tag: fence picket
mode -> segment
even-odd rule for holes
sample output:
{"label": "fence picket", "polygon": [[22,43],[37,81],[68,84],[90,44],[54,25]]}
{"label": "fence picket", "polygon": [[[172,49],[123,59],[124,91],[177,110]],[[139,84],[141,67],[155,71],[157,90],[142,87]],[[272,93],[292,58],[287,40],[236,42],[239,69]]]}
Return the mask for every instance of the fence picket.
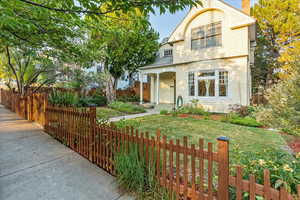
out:
{"label": "fence picket", "polygon": [[184,158],[184,192],[183,190],[184,196],[184,200],[187,200],[188,190],[188,158],[187,151],[188,145],[187,136],[184,136],[183,139],[183,146],[184,144],[183,148],[184,156],[183,154]]}
{"label": "fence picket", "polygon": [[199,199],[202,200],[204,199],[204,158],[203,160],[204,156],[204,141],[203,139],[199,139],[199,180],[200,178],[199,183]]}
{"label": "fence picket", "polygon": [[250,192],[249,194],[250,200],[255,200],[256,198],[256,191],[255,193],[256,189],[255,177],[254,175],[250,175],[250,183],[249,188]]}
{"label": "fence picket", "polygon": [[176,150],[175,148],[176,156],[176,198],[177,200],[181,198],[180,197],[179,195],[180,195],[179,191],[180,193],[180,155],[179,151],[180,147],[180,141],[178,138],[176,141]]}
{"label": "fence picket", "polygon": [[236,169],[237,174],[236,177],[236,199],[238,200],[242,200],[242,193],[243,195],[242,188],[242,177],[243,171],[242,167],[238,166]]}

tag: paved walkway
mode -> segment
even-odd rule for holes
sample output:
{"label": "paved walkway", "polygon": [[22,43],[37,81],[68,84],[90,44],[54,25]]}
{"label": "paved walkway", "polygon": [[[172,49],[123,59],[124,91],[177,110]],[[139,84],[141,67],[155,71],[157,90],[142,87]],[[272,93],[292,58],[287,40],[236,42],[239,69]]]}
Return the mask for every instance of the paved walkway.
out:
{"label": "paved walkway", "polygon": [[132,119],[145,116],[156,114],[159,114],[159,111],[152,109],[148,109],[150,110],[146,110],[148,111],[144,113],[134,114],[122,116],[110,118],[109,120],[110,122],[114,122],[122,120]]}
{"label": "paved walkway", "polygon": [[38,127],[33,124],[21,119],[11,112],[5,109],[0,104],[0,199],[3,200],[99,200],[127,200],[132,199],[127,196],[122,194],[118,191],[116,182],[114,178],[102,170],[52,138],[45,133]]}

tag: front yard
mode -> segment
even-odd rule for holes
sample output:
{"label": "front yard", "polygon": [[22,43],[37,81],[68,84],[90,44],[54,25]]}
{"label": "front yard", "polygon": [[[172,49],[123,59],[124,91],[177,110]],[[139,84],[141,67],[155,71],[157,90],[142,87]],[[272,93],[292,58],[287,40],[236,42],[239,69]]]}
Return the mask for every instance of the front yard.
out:
{"label": "front yard", "polygon": [[280,149],[287,145],[279,133],[258,128],[254,128],[225,123],[218,121],[209,120],[203,119],[183,118],[164,115],[152,115],[139,118],[124,121],[120,121],[118,124],[121,126],[129,125],[134,127],[144,132],[148,132],[153,135],[155,135],[156,130],[160,129],[162,135],[166,135],[168,139],[180,139],[184,136],[188,136],[190,143],[197,144],[199,139],[199,138],[203,138],[207,142],[217,143],[216,139],[220,136],[226,136],[230,138],[230,142],[231,148],[234,144],[238,144],[243,151],[263,151],[267,147],[272,147]]}
{"label": "front yard", "polygon": [[146,112],[146,110],[142,107],[131,103],[127,103],[116,101],[111,103],[106,107],[98,107],[97,110],[97,118],[100,119],[108,119],[114,117],[122,116],[126,115],[142,113]]}

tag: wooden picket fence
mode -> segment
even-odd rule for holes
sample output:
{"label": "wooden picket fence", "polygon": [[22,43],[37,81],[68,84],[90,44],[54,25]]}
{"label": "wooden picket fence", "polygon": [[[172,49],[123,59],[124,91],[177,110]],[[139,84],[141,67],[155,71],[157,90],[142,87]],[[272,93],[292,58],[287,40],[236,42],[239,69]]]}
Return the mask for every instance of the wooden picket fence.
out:
{"label": "wooden picket fence", "polygon": [[46,107],[48,103],[47,98],[47,94],[45,93],[41,93],[27,94],[26,96],[22,97],[17,93],[12,91],[1,89],[1,104],[2,104],[7,108],[18,114],[20,116],[30,121],[34,121],[43,126],[45,125],[45,113]]}
{"label": "wooden picket fence", "polygon": [[[117,153],[122,152],[128,153],[134,150],[138,151],[139,159],[143,159],[147,165],[153,169],[161,186],[173,193],[172,197],[177,199],[194,200],[224,200],[235,199],[240,200],[245,199],[245,193],[248,194],[246,199],[254,200],[260,197],[266,200],[300,200],[296,195],[292,196],[283,186],[278,190],[272,187],[270,181],[270,174],[269,170],[264,170],[264,184],[260,184],[256,183],[255,177],[251,174],[249,180],[243,178],[242,167],[237,167],[235,176],[230,175],[229,170],[229,141],[223,137],[218,138],[216,147],[211,143],[205,144],[204,140],[200,139],[197,144],[189,144],[187,137],[183,137],[183,140],[169,140],[158,131],[155,135],[138,131],[131,127],[127,127],[123,129],[118,129],[112,125],[97,124],[96,119],[96,108],[85,109],[63,108],[52,107],[46,104],[44,108],[45,113],[44,126],[46,132],[53,137],[108,172],[113,175],[117,175],[114,159]],[[15,108],[15,103],[6,96],[1,94],[1,102],[9,109]],[[300,194],[300,185],[298,188],[298,194]],[[31,106],[35,109],[39,106]],[[234,194],[229,192],[234,190]]]}

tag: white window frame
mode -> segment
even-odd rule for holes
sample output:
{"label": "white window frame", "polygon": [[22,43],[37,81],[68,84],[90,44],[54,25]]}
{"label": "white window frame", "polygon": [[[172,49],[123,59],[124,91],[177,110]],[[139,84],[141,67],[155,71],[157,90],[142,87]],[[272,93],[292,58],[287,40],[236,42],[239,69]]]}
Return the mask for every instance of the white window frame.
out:
{"label": "white window frame", "polygon": [[[224,35],[223,26],[223,21],[216,21],[211,23],[199,26],[191,29],[190,42],[190,47],[191,51],[196,51],[208,49],[213,48],[218,48],[223,47],[223,33]],[[221,33],[219,34],[215,34],[215,36],[218,35],[220,35],[220,40],[221,40],[219,45],[211,46],[207,46],[207,40],[212,36],[207,36],[208,33],[207,28],[211,25],[220,23],[221,29],[220,27]],[[205,43],[205,47],[193,48],[192,43],[193,40],[200,40],[201,38],[204,39]],[[204,29],[204,36],[202,37],[193,38],[193,31],[199,29],[202,28]]]}
{"label": "white window frame", "polygon": [[164,57],[172,57],[173,55],[173,49],[164,49],[163,56]]}
{"label": "white window frame", "polygon": [[[188,91],[188,96],[191,98],[201,99],[205,100],[218,99],[226,99],[230,98],[231,94],[230,88],[231,81],[230,76],[231,78],[231,72],[227,69],[211,69],[213,70],[208,69],[206,70],[190,71],[186,74],[189,74],[189,72],[193,72],[194,74],[195,96],[190,96]],[[214,79],[215,81],[215,96],[199,96],[198,90],[199,92],[198,84],[198,80],[211,80]],[[219,76],[219,72],[226,72],[224,71],[228,72],[228,82],[227,95],[225,96],[219,96]],[[199,73],[211,72],[215,72],[215,75],[213,76],[202,77],[198,77],[198,73],[201,72]]]}

